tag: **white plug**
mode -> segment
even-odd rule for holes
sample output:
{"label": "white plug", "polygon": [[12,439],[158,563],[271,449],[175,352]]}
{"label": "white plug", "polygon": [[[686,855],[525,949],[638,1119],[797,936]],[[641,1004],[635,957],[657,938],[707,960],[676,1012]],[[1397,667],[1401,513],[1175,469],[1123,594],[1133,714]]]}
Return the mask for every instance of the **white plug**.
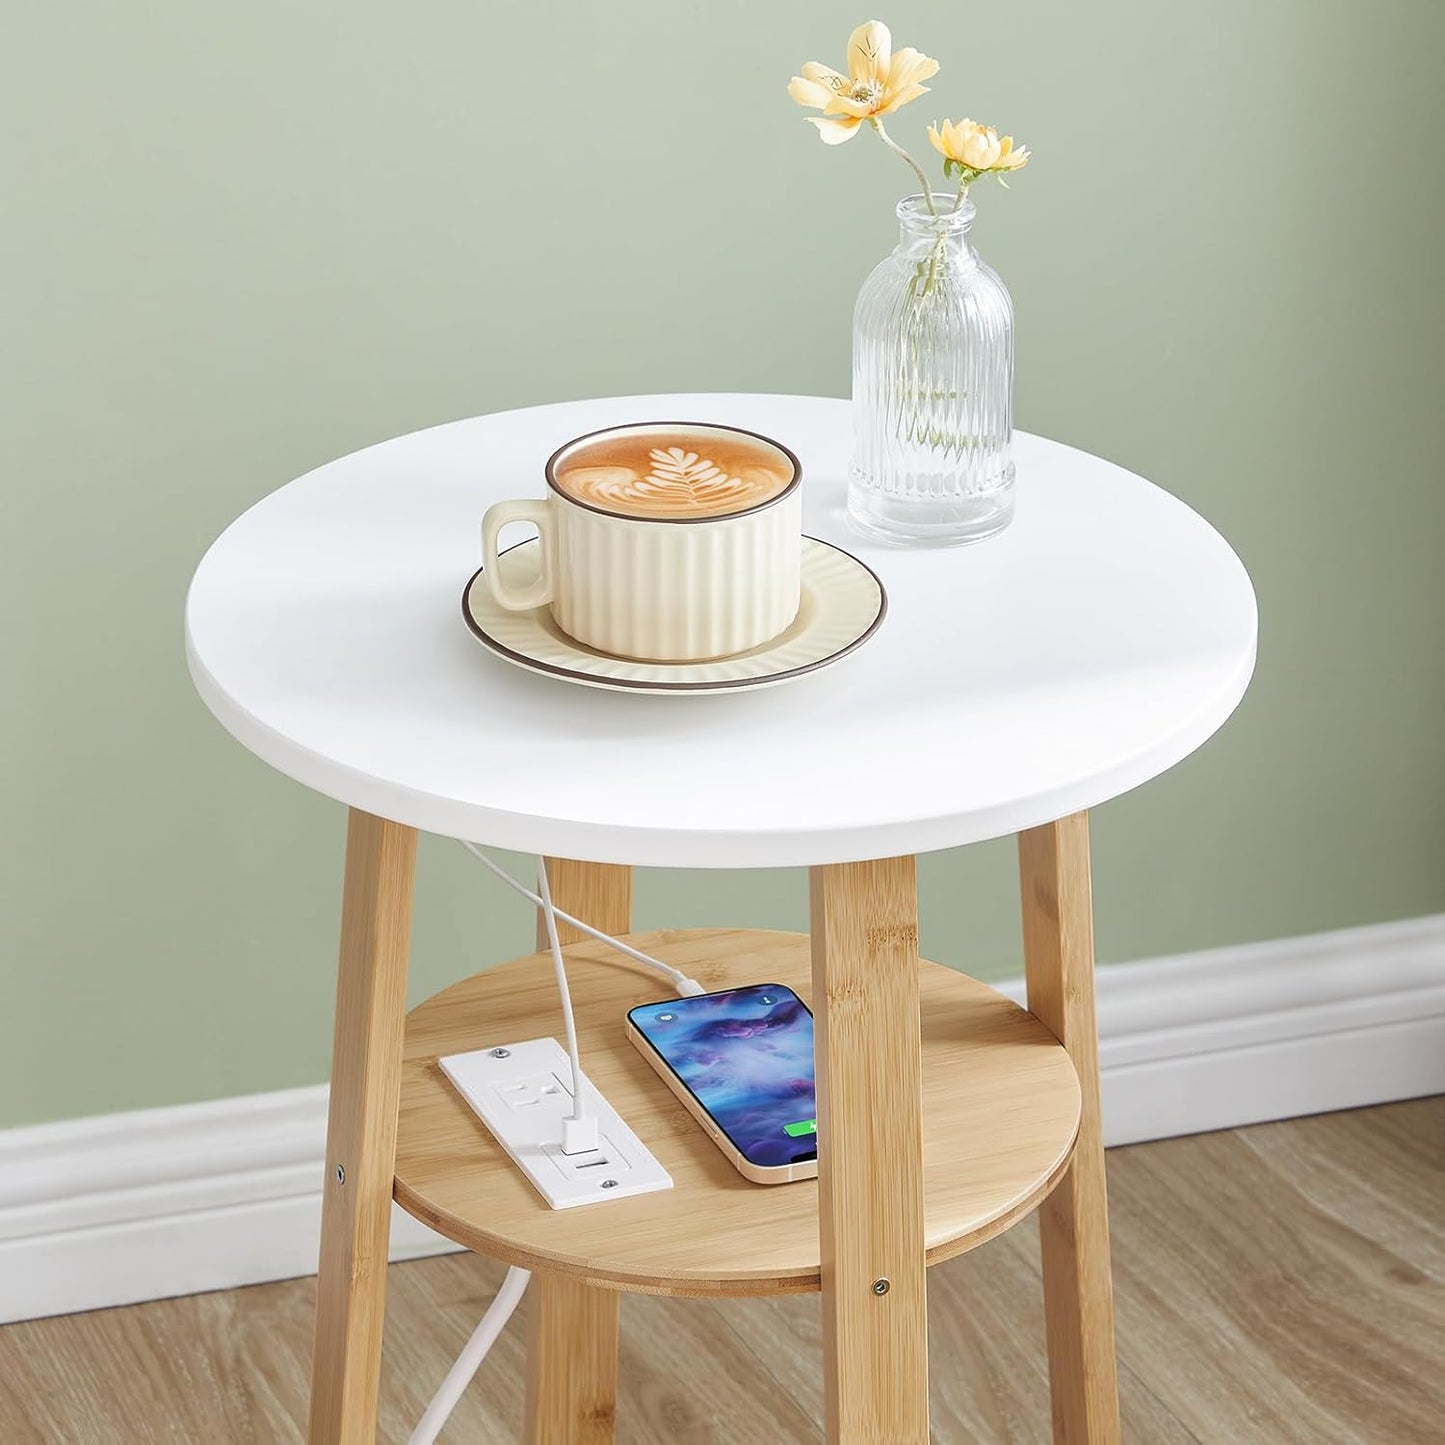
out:
{"label": "white plug", "polygon": [[581,1118],[569,1115],[562,1120],[562,1152],[568,1156],[597,1150],[599,1137],[598,1123],[595,1117],[591,1115]]}

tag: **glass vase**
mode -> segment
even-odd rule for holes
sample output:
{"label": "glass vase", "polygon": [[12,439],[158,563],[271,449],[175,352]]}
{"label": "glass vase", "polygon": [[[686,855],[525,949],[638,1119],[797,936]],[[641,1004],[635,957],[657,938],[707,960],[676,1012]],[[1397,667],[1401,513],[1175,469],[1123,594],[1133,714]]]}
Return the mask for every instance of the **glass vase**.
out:
{"label": "glass vase", "polygon": [[968,239],[976,208],[965,199],[955,211],[953,195],[934,195],[935,216],[921,194],[899,202],[900,243],[865,280],[855,305],[853,339],[853,451],[848,498],[849,521],[865,534],[901,545],[954,545],[980,540],[1001,531],[1013,519],[1015,471],[1011,453],[1013,317],[1010,295],[995,272],[982,261]]}

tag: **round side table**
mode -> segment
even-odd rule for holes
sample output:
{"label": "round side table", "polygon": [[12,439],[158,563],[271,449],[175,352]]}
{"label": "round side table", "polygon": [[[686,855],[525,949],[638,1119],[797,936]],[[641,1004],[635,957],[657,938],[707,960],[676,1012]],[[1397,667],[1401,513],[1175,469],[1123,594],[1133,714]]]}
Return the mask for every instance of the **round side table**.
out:
{"label": "round side table", "polygon": [[[317,469],[253,506],[216,541],[197,570],[186,605],[187,654],[196,688],[224,726],[270,766],[350,806],[309,1439],[316,1444],[373,1440],[391,1199],[456,1241],[537,1271],[529,1310],[528,1439],[539,1443],[612,1439],[620,1291],[725,1295],[822,1288],[828,1440],[897,1444],[928,1440],[925,1269],[1040,1210],[1055,1439],[1116,1441],[1118,1410],[1094,1002],[1087,809],[1156,776],[1205,742],[1239,703],[1255,663],[1256,609],[1249,578],[1228,545],[1187,506],[1135,475],[1054,442],[1018,436],[1019,514],[1007,533],[973,549],[896,552],[853,537],[843,523],[849,405],[825,398],[703,394],[596,400],[483,416],[388,442]],[[557,904],[614,934],[630,930],[631,866],[810,868],[810,936],[705,929],[639,936],[638,943],[716,987],[765,977],[794,985],[816,1011],[819,1179],[773,1188],[745,1184],[622,1038],[624,1010],[660,993],[657,982],[570,935],[579,1032],[588,1072],[674,1176],[675,1189],[574,1211],[549,1211],[439,1074],[439,1055],[558,1031],[555,997],[540,953],[459,982],[404,1016],[417,829],[548,856]],[[834,666],[778,689],[707,698],[607,694],[524,673],[476,646],[458,613],[488,503],[541,492],[540,464],[561,441],[604,426],[661,417],[726,421],[782,439],[804,462],[805,530],[865,559],[888,587],[889,615],[875,639]],[[1018,833],[1028,1013],[974,980],[919,959],[914,854]]]}

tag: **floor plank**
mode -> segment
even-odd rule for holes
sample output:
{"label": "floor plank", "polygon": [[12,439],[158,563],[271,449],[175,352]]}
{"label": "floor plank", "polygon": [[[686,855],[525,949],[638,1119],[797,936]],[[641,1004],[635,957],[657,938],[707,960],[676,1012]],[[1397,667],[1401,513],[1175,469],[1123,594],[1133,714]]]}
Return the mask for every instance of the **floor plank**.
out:
{"label": "floor plank", "polygon": [[[1445,1097],[1114,1150],[1108,1156],[1125,1438],[1153,1445],[1212,1445],[1216,1442],[1357,1442],[1408,1445],[1445,1439]],[[120,1442],[291,1445],[304,1433],[314,1280],[301,1280],[0,1328],[0,1440],[7,1445],[116,1445]],[[818,1440],[822,1404],[819,1302],[809,1296],[715,1303],[631,1297],[624,1300],[618,1438],[622,1445],[774,1445]],[[1047,1445],[1048,1399],[1036,1229],[1027,1224],[930,1274],[930,1357],[934,1437],[940,1444]],[[395,1267],[390,1278],[379,1439],[402,1443],[501,1279],[500,1265],[456,1254]],[[507,1328],[442,1440],[503,1442],[519,1438],[523,1400],[521,1321]]]}

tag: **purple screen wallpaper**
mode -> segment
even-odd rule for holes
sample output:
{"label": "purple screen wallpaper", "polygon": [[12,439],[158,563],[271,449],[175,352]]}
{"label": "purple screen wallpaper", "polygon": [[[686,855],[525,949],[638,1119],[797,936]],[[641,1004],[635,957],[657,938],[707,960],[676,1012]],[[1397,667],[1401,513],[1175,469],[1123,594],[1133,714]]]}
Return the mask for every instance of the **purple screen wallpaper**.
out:
{"label": "purple screen wallpaper", "polygon": [[641,1006],[629,1012],[633,1023],[692,1092],[747,1160],[761,1166],[785,1165],[815,1149],[812,1132],[787,1133],[784,1126],[806,1124],[815,1118],[813,1018],[792,990],[779,985],[756,985],[741,989]]}

